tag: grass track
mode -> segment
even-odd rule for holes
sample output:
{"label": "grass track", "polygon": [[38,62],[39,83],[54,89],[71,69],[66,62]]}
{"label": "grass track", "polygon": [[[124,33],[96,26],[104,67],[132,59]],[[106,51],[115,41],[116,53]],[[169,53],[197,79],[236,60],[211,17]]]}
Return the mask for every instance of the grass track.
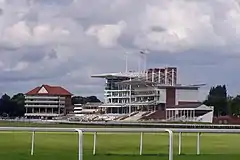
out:
{"label": "grass track", "polygon": [[[97,156],[92,156],[93,134],[84,134],[84,160],[160,160],[168,160],[168,138],[167,134],[144,134],[143,156],[138,156],[139,152],[139,144],[140,134],[99,134],[97,138]],[[35,156],[30,156],[31,137],[31,133],[21,132],[0,132],[0,156],[5,160],[77,160],[77,134],[73,133],[36,133]],[[183,134],[183,153],[186,154],[181,156],[175,155],[173,160],[240,160],[240,135],[229,135],[207,134],[203,134],[201,138],[201,156],[196,156],[196,134]],[[177,153],[177,135],[174,138],[174,152]]]}
{"label": "grass track", "polygon": [[[0,132],[0,160],[74,160],[78,158],[78,145],[77,147],[78,138],[77,134],[71,133],[36,133],[35,154],[34,156],[30,156],[31,139],[31,133],[21,132]],[[97,138],[97,156],[92,156],[93,134],[84,134],[84,160],[159,160],[168,160],[168,138],[167,134],[144,134],[143,145],[143,156],[139,156],[139,146],[140,134],[99,134]],[[201,139],[201,155],[196,157],[196,134],[183,134],[182,141],[183,146],[182,151],[184,155],[179,156],[177,155],[178,149],[177,142],[178,144],[178,138],[175,134],[174,141],[174,160],[240,160],[240,135],[235,135],[227,134],[229,135],[217,134],[202,134]],[[95,127],[84,125],[42,124],[18,122],[6,122],[0,121],[0,126],[37,127],[72,127],[76,128],[91,127]]]}

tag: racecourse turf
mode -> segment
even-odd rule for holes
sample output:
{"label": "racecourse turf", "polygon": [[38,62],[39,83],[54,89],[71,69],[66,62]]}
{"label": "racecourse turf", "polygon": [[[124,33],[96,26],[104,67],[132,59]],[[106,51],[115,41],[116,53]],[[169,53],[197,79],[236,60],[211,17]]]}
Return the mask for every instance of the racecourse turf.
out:
{"label": "racecourse turf", "polygon": [[[115,134],[105,133],[99,133],[97,137],[97,156],[92,156],[93,142],[93,134],[89,133],[85,133],[83,138],[84,142],[84,160],[168,160],[168,134],[144,134],[143,139],[143,155],[139,157],[139,146],[140,134],[133,133],[129,134],[124,133]],[[78,159],[78,137],[76,133],[36,133],[35,140],[35,152],[33,156],[30,156],[31,140],[31,133],[23,132],[0,132],[0,159],[3,160],[73,160]],[[240,135],[232,134],[201,134],[201,156],[196,156],[196,134],[183,134],[182,141],[182,156],[177,155],[178,151],[178,137],[176,133],[174,137],[174,160],[240,160]]]}

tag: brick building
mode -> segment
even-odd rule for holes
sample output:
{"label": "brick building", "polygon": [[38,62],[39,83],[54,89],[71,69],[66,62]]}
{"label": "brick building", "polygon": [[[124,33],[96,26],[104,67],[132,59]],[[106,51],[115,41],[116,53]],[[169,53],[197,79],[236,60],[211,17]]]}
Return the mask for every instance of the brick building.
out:
{"label": "brick building", "polygon": [[26,111],[25,116],[28,118],[40,119],[38,118],[47,119],[51,119],[54,117],[65,115],[69,113],[73,110],[71,102],[71,98],[72,94],[68,91],[62,87],[58,86],[43,85],[33,89],[25,94],[25,107]]}

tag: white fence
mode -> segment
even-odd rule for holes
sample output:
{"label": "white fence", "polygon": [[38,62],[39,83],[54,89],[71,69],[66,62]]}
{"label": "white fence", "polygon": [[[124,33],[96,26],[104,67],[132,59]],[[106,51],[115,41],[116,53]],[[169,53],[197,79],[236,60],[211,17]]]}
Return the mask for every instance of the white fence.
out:
{"label": "white fence", "polygon": [[100,132],[118,132],[139,133],[141,134],[140,139],[140,143],[139,154],[142,155],[143,145],[143,133],[156,133],[167,132],[169,135],[169,160],[173,160],[173,133],[179,133],[179,140],[178,144],[179,144],[178,152],[179,156],[181,153],[182,133],[197,133],[197,155],[201,154],[200,153],[200,134],[203,133],[233,133],[238,134],[240,133],[240,129],[180,129],[172,128],[174,129],[154,128],[43,128],[21,127],[0,127],[0,131],[25,131],[32,132],[31,154],[32,155],[34,155],[35,133],[36,132],[77,132],[79,136],[78,147],[79,147],[78,154],[78,160],[83,160],[83,133],[88,132],[94,133],[93,151],[93,155],[97,154],[96,153],[97,133]]}
{"label": "white fence", "polygon": [[154,121],[152,122],[127,122],[111,121],[107,122],[103,121],[93,122],[81,122],[77,121],[61,120],[51,120],[31,119],[0,119],[0,121],[15,122],[20,122],[33,123],[31,122],[38,123],[43,123],[60,124],[64,124],[83,125],[104,126],[110,126],[129,127],[133,126],[144,127],[150,127],[155,128],[153,127],[164,128],[196,128],[223,129],[240,129],[240,125],[222,124],[195,124],[175,123],[166,123]]}

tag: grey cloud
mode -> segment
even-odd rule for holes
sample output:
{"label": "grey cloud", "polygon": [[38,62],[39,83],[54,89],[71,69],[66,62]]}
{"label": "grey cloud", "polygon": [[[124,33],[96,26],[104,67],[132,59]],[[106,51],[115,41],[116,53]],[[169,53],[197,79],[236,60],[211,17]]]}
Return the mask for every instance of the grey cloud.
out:
{"label": "grey cloud", "polygon": [[[58,37],[50,43],[44,34],[45,27],[39,29],[38,41],[45,42],[40,45],[36,43],[30,44],[29,41],[20,46],[0,41],[1,61],[5,62],[3,66],[0,65],[0,85],[2,91],[7,90],[1,84],[7,84],[14,83],[13,87],[9,90],[17,92],[30,89],[42,83],[50,83],[58,85],[64,85],[73,92],[79,94],[101,94],[102,92],[104,81],[100,79],[91,79],[89,75],[104,72],[124,71],[124,51],[136,52],[140,49],[148,47],[151,51],[148,57],[148,67],[163,66],[167,64],[179,67],[180,81],[183,83],[195,83],[202,82],[211,85],[215,83],[226,83],[230,88],[230,92],[239,89],[239,85],[233,87],[239,77],[235,73],[239,70],[238,59],[240,50],[239,45],[240,32],[239,29],[240,23],[236,17],[238,17],[233,1],[194,1],[174,0],[170,1],[166,0],[138,0],[138,3],[134,0],[106,0],[102,1],[88,0],[80,0],[75,2],[66,0],[42,0],[38,1],[12,0],[8,0],[6,8],[2,8],[5,12],[0,16],[5,18],[7,21],[0,20],[3,24],[2,33],[6,29],[20,21],[24,21],[30,28],[31,33],[33,27],[40,25],[49,25],[52,29],[49,34],[54,32],[59,33],[64,29],[70,34],[60,42]],[[91,26],[102,25],[116,24],[120,21],[126,22],[126,26],[117,40],[118,44],[111,48],[106,49],[99,45],[94,37],[89,37],[85,33]],[[28,67],[22,69],[17,71],[6,71],[5,68],[13,68],[20,62],[28,63]],[[130,68],[137,68],[137,56],[130,56],[129,63]],[[18,37],[23,38],[17,33],[23,33],[24,28],[20,28],[19,32],[13,33]],[[111,31],[107,31],[103,36],[109,36]]]}
{"label": "grey cloud", "polygon": [[63,5],[63,6],[71,4],[74,0],[39,0],[41,1],[37,1],[34,3],[39,3],[41,5]]}
{"label": "grey cloud", "polygon": [[151,31],[156,32],[161,32],[167,30],[161,26],[151,26],[150,29]]}
{"label": "grey cloud", "polygon": [[0,8],[0,17],[3,13],[4,15],[4,10]]}
{"label": "grey cloud", "polygon": [[22,56],[20,60],[21,61],[31,62],[32,63],[41,61],[46,55],[47,55],[46,50],[45,48],[37,47],[30,47],[32,48],[28,47],[30,48],[25,48],[21,50],[17,51],[20,52],[21,52]]}
{"label": "grey cloud", "polygon": [[118,38],[118,42],[123,48],[130,49],[136,49],[136,46],[132,43],[134,40],[134,35],[128,34],[129,33],[124,33]]}
{"label": "grey cloud", "polygon": [[15,51],[19,49],[18,47],[13,46],[6,43],[0,43],[0,52],[1,50],[0,54],[1,56],[1,52]]}
{"label": "grey cloud", "polygon": [[57,53],[53,48],[48,54],[48,57],[51,59],[57,59],[58,58]]}

